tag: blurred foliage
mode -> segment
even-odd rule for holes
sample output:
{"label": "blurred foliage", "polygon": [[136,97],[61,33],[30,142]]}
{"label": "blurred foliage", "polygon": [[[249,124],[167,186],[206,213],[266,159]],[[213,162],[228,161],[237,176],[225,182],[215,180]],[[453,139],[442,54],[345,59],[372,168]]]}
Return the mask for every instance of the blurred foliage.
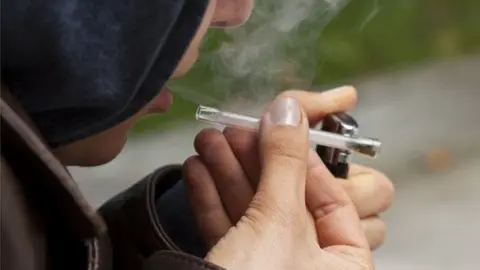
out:
{"label": "blurred foliage", "polygon": [[[314,47],[312,51],[314,55],[308,55],[317,62],[313,81],[314,85],[332,84],[350,78],[387,70],[405,67],[422,62],[476,52],[480,49],[480,1],[476,0],[351,0],[325,27],[315,42],[308,40]],[[195,92],[203,93],[197,102],[203,102],[208,95],[214,102],[220,102],[225,98],[213,91],[210,83],[215,76],[208,64],[200,61],[188,75],[172,87],[186,90],[190,100],[196,100]],[[174,104],[167,114],[152,116],[142,120],[134,128],[135,132],[164,129],[173,124],[193,119],[196,104],[186,100],[180,95],[176,95]],[[210,30],[202,49],[203,53],[213,53],[228,37],[221,29]],[[295,50],[302,50],[302,46],[297,44]],[[308,31],[318,31],[309,25]]]}

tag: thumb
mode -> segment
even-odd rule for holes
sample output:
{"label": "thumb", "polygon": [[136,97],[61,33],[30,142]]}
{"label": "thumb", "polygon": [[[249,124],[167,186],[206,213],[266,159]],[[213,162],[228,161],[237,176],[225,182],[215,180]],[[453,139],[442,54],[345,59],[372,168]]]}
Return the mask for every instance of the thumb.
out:
{"label": "thumb", "polygon": [[262,119],[260,133],[260,143],[259,145],[262,168],[258,191],[259,198],[255,198],[256,202],[259,206],[263,205],[269,208],[275,207],[275,209],[280,211],[297,210],[299,205],[305,205],[305,191],[307,167],[309,145],[308,120],[299,104],[295,99],[287,97],[279,97],[269,107],[267,112]]}
{"label": "thumb", "polygon": [[[303,222],[296,218],[301,211],[300,205],[306,214],[305,193],[308,153],[308,121],[299,104],[294,98],[277,98],[271,105],[261,121],[259,150],[262,169],[257,191],[244,217],[239,221],[234,230],[230,230],[224,238],[209,252],[206,259],[228,269],[281,269],[280,265],[285,269],[285,262],[290,262],[289,257],[295,247],[291,244],[296,240],[294,230],[303,230],[302,226],[295,226],[294,222]],[[245,251],[242,255],[237,251]]]}

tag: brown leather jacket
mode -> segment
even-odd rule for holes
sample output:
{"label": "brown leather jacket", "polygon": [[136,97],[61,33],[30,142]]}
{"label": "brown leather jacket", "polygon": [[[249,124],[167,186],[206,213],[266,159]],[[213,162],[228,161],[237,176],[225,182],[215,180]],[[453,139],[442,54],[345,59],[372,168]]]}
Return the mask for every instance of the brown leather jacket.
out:
{"label": "brown leather jacket", "polygon": [[26,116],[4,88],[2,89],[1,108],[1,270],[43,270],[47,269],[84,270],[137,270],[141,269],[156,270],[191,270],[222,269],[201,259],[181,252],[166,234],[160,224],[154,202],[157,197],[173,186],[180,177],[179,166],[169,166],[158,170],[109,201],[97,212],[85,200],[68,171],[54,156],[39,136]]}

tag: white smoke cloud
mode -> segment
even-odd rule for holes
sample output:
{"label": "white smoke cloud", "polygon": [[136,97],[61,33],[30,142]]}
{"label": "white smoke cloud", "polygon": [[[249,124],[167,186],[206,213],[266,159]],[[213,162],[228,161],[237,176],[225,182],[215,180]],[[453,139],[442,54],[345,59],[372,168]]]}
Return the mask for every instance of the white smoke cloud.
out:
{"label": "white smoke cloud", "polygon": [[[315,46],[324,28],[331,19],[344,7],[348,0],[257,0],[254,11],[248,22],[241,27],[223,30],[226,37],[224,42],[215,50],[201,56],[201,68],[208,68],[212,74],[211,78],[204,78],[209,80],[209,87],[213,87],[214,94],[221,100],[232,98],[255,102],[260,99],[271,98],[279,91],[286,88],[304,88],[308,89],[311,85],[317,68],[316,50]],[[197,90],[183,91],[185,97],[195,102],[209,101],[213,99],[199,97]],[[188,92],[197,92],[196,98],[192,99]]]}

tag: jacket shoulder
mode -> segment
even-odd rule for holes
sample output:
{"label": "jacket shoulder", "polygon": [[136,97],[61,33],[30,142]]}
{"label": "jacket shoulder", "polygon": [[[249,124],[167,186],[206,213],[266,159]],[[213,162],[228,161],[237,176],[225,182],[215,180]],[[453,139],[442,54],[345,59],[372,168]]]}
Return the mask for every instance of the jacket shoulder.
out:
{"label": "jacket shoulder", "polygon": [[99,212],[105,221],[107,225],[110,237],[112,240],[114,263],[114,269],[132,269],[139,266],[149,257],[156,252],[162,250],[181,251],[165,232],[160,222],[156,206],[156,200],[174,185],[181,177],[180,165],[169,165],[161,168],[148,175],[144,178],[132,186],[121,192],[109,200],[99,208]]}
{"label": "jacket shoulder", "polygon": [[222,270],[224,269],[197,257],[183,252],[172,239],[165,230],[160,217],[160,211],[157,202],[168,191],[178,184],[182,177],[181,165],[170,165],[158,169],[106,202],[99,210],[106,222],[108,227],[113,249],[113,269],[122,269],[127,270],[136,269],[140,266],[145,270]]}
{"label": "jacket shoulder", "polygon": [[[23,264],[33,260],[36,268],[28,268],[16,267],[12,269],[63,269],[70,264],[69,269],[109,269],[108,264],[110,258],[106,256],[109,246],[104,224],[101,218],[83,197],[80,191],[66,169],[55,157],[43,141],[26,114],[4,87],[2,87],[0,103],[1,111],[1,138],[2,144],[1,151],[2,163],[1,176],[2,186],[1,190],[2,204],[2,258],[10,258],[2,261],[2,270],[6,260],[11,265]],[[8,239],[8,246],[4,246],[4,239]],[[8,231],[16,233],[11,235]]]}

